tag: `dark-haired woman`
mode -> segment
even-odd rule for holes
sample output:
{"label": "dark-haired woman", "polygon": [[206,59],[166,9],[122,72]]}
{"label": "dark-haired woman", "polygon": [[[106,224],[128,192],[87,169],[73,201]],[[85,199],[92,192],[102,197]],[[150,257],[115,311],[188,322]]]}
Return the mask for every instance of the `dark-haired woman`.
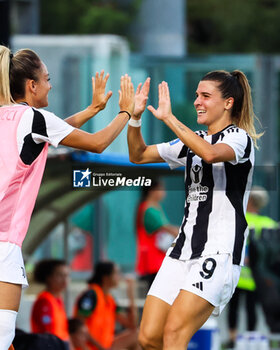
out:
{"label": "dark-haired woman", "polygon": [[73,348],[73,350],[90,350],[87,344],[89,339],[89,335],[88,330],[84,322],[81,320],[77,318],[71,318],[73,319],[68,319],[68,327],[71,341]]}
{"label": "dark-haired woman", "polygon": [[254,125],[254,115],[250,88],[247,78],[241,71],[215,71],[206,74],[198,84],[194,104],[197,114],[197,122],[207,126],[207,131],[193,132],[172,114],[168,85],[163,81],[159,86],[159,101],[158,108],[148,107],[155,117],[165,123],[176,135],[177,139],[167,143],[146,146],[141,134],[141,117],[146,105],[150,82],[148,77],[142,88],[138,86],[135,99],[135,111],[128,128],[128,140],[130,159],[133,163],[167,162],[172,169],[182,165],[186,167],[185,176],[186,199],[183,219],[177,238],[168,250],[167,254],[148,294],[145,305],[141,324],[139,339],[143,349],[185,350],[193,334],[202,326],[212,313],[218,316],[232,295],[239,279],[240,267],[244,263],[245,242],[248,231],[245,215],[254,162],[254,144],[259,137],[256,133]]}
{"label": "dark-haired woman", "polygon": [[[77,300],[75,308],[75,317],[79,318],[85,322],[88,328],[91,338],[89,344],[90,349],[95,350],[110,349],[110,350],[133,349],[138,349],[137,340],[136,311],[134,303],[134,297],[133,284],[128,280],[127,296],[130,302],[129,308],[127,313],[120,312],[120,310],[117,306],[114,299],[110,293],[111,289],[117,287],[120,279],[119,269],[117,265],[112,262],[100,262],[95,266],[95,271],[92,277],[89,281],[89,289],[80,295]],[[115,336],[115,327],[117,321],[126,329]]]}
{"label": "dark-haired woman", "polygon": [[36,266],[34,272],[34,280],[45,285],[44,289],[38,296],[32,308],[31,317],[31,331],[35,333],[50,333],[55,335],[65,342],[69,342],[70,339],[68,329],[68,323],[63,301],[63,293],[68,285],[69,277],[69,268],[64,260],[59,260],[52,259],[48,260],[41,260]]}
{"label": "dark-haired woman", "polygon": [[22,243],[26,234],[33,209],[40,185],[47,157],[48,145],[51,144],[56,147],[60,144],[80,149],[98,153],[102,152],[119,134],[125,126],[134,107],[134,90],[130,79],[127,75],[121,78],[121,83],[119,103],[121,111],[107,127],[93,134],[77,129],[93,117],[97,112],[105,107],[111,93],[105,94],[105,89],[108,76],[104,77],[104,73],[97,74],[93,82],[94,93],[92,103],[89,107],[64,121],[53,114],[42,109],[48,105],[48,94],[51,88],[47,68],[34,51],[28,49],[19,50],[14,56],[8,48],[0,45],[0,172],[1,176],[0,187],[0,249],[1,253],[0,266],[0,343],[3,350],[8,349],[14,337],[15,324],[20,301],[21,289],[28,285],[25,273],[21,250]]}

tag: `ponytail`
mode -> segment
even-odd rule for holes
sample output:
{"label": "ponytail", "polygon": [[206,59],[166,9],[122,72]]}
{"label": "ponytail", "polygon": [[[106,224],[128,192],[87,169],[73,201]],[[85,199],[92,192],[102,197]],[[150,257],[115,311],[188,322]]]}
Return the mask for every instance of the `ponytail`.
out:
{"label": "ponytail", "polygon": [[9,77],[10,71],[10,66],[12,58],[13,57],[11,51],[7,47],[0,45],[0,105],[8,105],[12,103],[13,101],[10,90],[10,81]]}
{"label": "ponytail", "polygon": [[25,97],[25,84],[28,79],[38,81],[39,77],[39,73],[42,68],[42,63],[38,55],[33,51],[29,49],[24,49],[17,51],[14,56],[7,47],[0,45],[0,105],[15,103],[15,100]]}
{"label": "ponytail", "polygon": [[237,79],[242,87],[243,91],[243,102],[242,104],[239,118],[237,118],[236,123],[237,126],[245,130],[252,138],[254,142],[255,147],[258,148],[257,141],[263,134],[263,132],[258,134],[255,128],[254,122],[256,119],[261,126],[261,124],[258,118],[255,114],[253,110],[253,105],[250,85],[246,76],[243,72],[238,70],[235,70],[230,74]]}
{"label": "ponytail", "polygon": [[201,80],[206,80],[215,81],[220,83],[218,88],[221,92],[223,98],[227,99],[233,96],[234,102],[231,113],[232,118],[235,125],[243,129],[252,137],[255,147],[258,148],[257,141],[264,133],[257,134],[254,124],[255,120],[256,120],[260,123],[259,119],[255,115],[253,109],[253,105],[251,93],[251,89],[247,78],[245,74],[239,70],[235,70],[231,73],[223,70],[217,70],[219,71],[208,72]]}

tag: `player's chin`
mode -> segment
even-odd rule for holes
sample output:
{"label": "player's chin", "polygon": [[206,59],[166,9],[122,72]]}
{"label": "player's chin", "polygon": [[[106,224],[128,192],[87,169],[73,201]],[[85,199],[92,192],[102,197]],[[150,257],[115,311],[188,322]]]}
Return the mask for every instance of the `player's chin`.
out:
{"label": "player's chin", "polygon": [[197,123],[200,124],[206,124],[206,118],[205,118],[201,116],[197,116]]}
{"label": "player's chin", "polygon": [[46,99],[42,104],[42,108],[44,108],[48,106],[48,99]]}

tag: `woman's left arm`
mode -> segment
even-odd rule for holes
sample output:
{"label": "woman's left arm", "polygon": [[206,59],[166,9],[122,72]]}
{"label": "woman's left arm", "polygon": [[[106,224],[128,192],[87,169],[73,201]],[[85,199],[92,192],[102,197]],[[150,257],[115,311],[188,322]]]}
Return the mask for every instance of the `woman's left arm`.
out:
{"label": "woman's left arm", "polygon": [[126,313],[117,313],[116,315],[116,319],[122,326],[126,328],[133,329],[137,328],[138,320],[138,315],[137,308],[135,302],[135,281],[132,279],[128,279],[126,280],[127,286],[127,295],[129,302],[129,304],[128,309]]}
{"label": "woman's left arm", "polygon": [[93,117],[100,111],[104,109],[109,99],[112,95],[112,91],[109,91],[105,96],[105,91],[107,82],[109,77],[108,73],[104,78],[104,71],[102,70],[100,74],[97,71],[95,77],[92,77],[92,85],[93,93],[91,105],[84,110],[77,113],[65,119],[66,122],[76,128],[80,128],[84,124]]}
{"label": "woman's left arm", "polygon": [[151,111],[156,118],[163,121],[177,136],[181,141],[197,155],[202,158],[205,162],[210,163],[223,162],[227,161],[231,161],[235,159],[235,153],[232,147],[228,145],[223,143],[212,145],[199,136],[194,132],[182,123],[172,114],[170,96],[168,86],[166,82],[162,82],[159,86],[159,104],[157,109],[151,106],[148,106],[149,111]]}

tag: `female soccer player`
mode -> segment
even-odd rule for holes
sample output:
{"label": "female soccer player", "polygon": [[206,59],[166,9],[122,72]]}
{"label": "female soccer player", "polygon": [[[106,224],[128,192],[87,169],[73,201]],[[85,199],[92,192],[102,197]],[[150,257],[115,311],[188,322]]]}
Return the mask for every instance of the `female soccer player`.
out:
{"label": "female soccer player", "polygon": [[193,334],[202,326],[212,313],[218,316],[232,295],[240,275],[240,267],[243,263],[247,226],[245,215],[254,161],[254,144],[260,135],[256,135],[250,86],[245,75],[240,71],[216,71],[206,74],[198,84],[194,105],[197,112],[197,123],[207,125],[207,131],[193,132],[172,114],[168,85],[164,81],[159,86],[159,108],[147,107],[157,119],[161,120],[177,135],[177,139],[171,142],[147,146],[141,135],[141,117],[147,101],[150,81],[149,77],[142,88],[138,86],[135,99],[135,111],[128,128],[128,140],[130,159],[133,163],[167,162],[171,168],[186,166],[185,177],[186,199],[183,220],[177,237],[169,249],[147,297],[141,323],[139,340],[144,349],[182,350],[186,348]]}
{"label": "female soccer player", "polygon": [[119,103],[121,111],[107,127],[93,134],[87,133],[78,129],[95,114],[106,105],[111,93],[104,95],[105,88],[108,75],[104,78],[103,73],[97,74],[93,82],[94,91],[93,102],[87,109],[67,119],[67,123],[48,111],[37,109],[48,106],[48,94],[51,88],[47,69],[36,53],[30,50],[20,50],[13,56],[10,50],[4,46],[0,46],[0,172],[1,176],[0,187],[0,332],[1,349],[5,350],[9,348],[14,336],[15,322],[20,300],[21,288],[27,284],[21,250],[22,242],[26,234],[43,173],[47,156],[48,144],[56,146],[60,144],[93,152],[100,153],[115,139],[125,126],[134,108],[134,90],[130,79],[127,75],[121,78],[121,87],[119,93]]}

